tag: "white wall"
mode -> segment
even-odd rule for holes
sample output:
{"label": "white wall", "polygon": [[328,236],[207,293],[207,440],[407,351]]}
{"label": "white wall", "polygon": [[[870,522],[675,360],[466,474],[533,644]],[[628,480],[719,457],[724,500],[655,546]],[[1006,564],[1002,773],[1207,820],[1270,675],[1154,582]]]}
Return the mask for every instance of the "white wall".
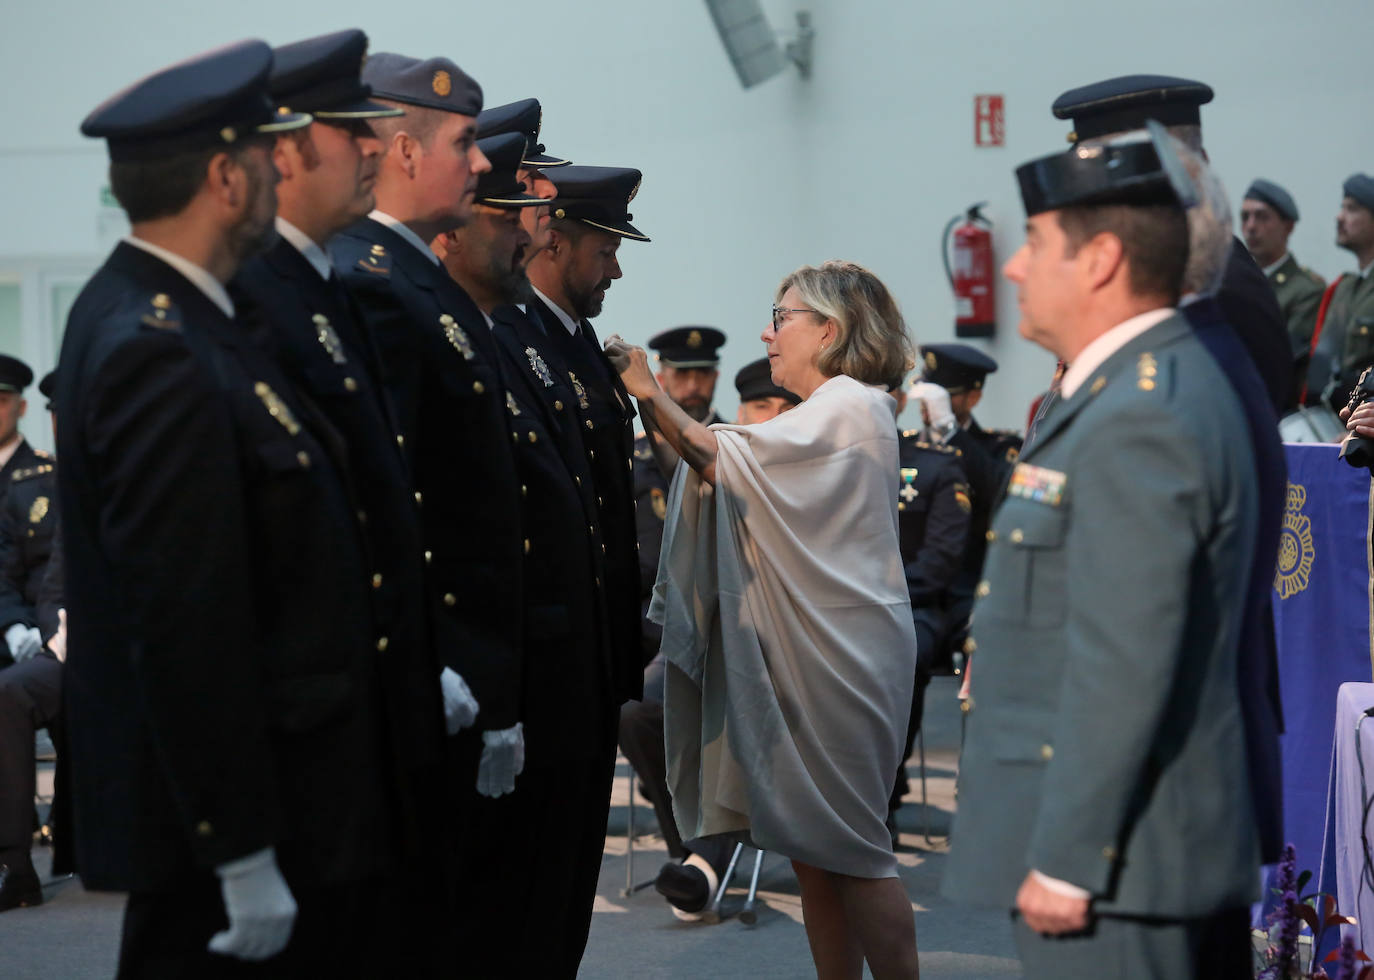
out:
{"label": "white wall", "polygon": [[[999,262],[1018,245],[1022,215],[1012,173],[1016,164],[1063,147],[1068,125],[1052,118],[1048,106],[1063,89],[1121,73],[1156,72],[1202,78],[1218,92],[1203,114],[1208,149],[1234,200],[1258,174],[1287,186],[1304,214],[1292,244],[1299,259],[1329,277],[1352,265],[1331,241],[1341,182],[1354,170],[1374,171],[1374,139],[1368,122],[1369,0],[1323,0],[1300,7],[1277,0],[1162,0],[1135,8],[1092,0],[967,4],[888,0],[764,0],[776,27],[790,30],[795,9],[811,9],[817,33],[814,77],[804,82],[793,71],[748,92],[739,88],[701,0],[528,0],[524,4],[309,2],[247,0],[225,7],[131,0],[116,4],[51,0],[10,7],[0,45],[0,82],[8,94],[6,125],[0,133],[0,267],[51,257],[87,256],[92,268],[107,246],[98,197],[105,178],[103,149],[76,133],[80,120],[98,101],[142,74],[204,48],[250,35],[281,43],[351,25],[369,31],[373,49],[451,56],[483,83],[489,105],[535,95],[545,103],[545,143],[580,163],[639,166],[646,178],[631,211],[652,244],[623,244],[624,279],[611,290],[598,329],[641,341],[666,326],[691,322],[714,324],[727,331],[720,409],[733,414],[732,373],[762,351],[757,339],[778,278],[800,263],[844,256],[871,266],[897,293],[920,341],[952,340],[953,309],[937,250],[944,221],[973,201],[989,199]],[[985,424],[1022,427],[1026,403],[1047,381],[1051,358],[1015,336],[1015,295],[1004,284],[999,293],[999,334],[985,346],[1001,363],[979,413]],[[1001,92],[1007,103],[1007,147],[973,148],[973,95]]]}

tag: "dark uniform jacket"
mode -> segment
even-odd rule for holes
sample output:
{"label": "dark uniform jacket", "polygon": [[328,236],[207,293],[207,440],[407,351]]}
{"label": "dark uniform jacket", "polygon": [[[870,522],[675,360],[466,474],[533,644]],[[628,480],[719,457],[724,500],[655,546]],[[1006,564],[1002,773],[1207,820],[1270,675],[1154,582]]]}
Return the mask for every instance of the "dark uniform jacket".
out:
{"label": "dark uniform jacket", "polygon": [[[57,519],[55,466],[50,461],[13,471],[10,479],[9,490],[0,504],[0,637],[11,625],[39,626],[44,636],[48,635],[39,616],[40,593],[49,565]],[[0,664],[9,662],[8,650],[0,642]]]}
{"label": "dark uniform jacket", "polygon": [[1271,406],[1277,415],[1281,415],[1296,403],[1296,369],[1286,323],[1271,285],[1240,240],[1235,237],[1220,286],[1214,296],[1228,323],[1234,325],[1237,336],[1250,358],[1268,394]]}
{"label": "dark uniform jacket", "polygon": [[21,435],[19,445],[8,461],[0,469],[0,496],[4,493],[9,484],[12,475],[16,470],[27,469],[40,464],[53,462],[50,454],[42,450],[34,449]]}
{"label": "dark uniform jacket", "polygon": [[1343,407],[1364,368],[1374,363],[1374,271],[1362,277],[1355,274],[1345,274],[1329,288],[1331,296],[1318,336],[1310,367],[1307,393],[1309,403],[1317,402],[1326,385],[1335,377],[1337,384],[1330,403],[1337,408]]}
{"label": "dark uniform jacket", "polygon": [[631,467],[634,409],[629,394],[604,353],[589,322],[582,320],[577,335],[570,334],[556,314],[537,298],[529,304],[529,313],[549,339],[549,352],[558,358],[557,370],[567,374],[574,386],[583,428],[582,436],[597,496],[601,532],[606,549],[606,582],[607,624],[613,659],[613,690],[617,701],[638,699],[642,692],[643,657],[640,633],[639,570]]}
{"label": "dark uniform jacket", "polygon": [[898,514],[900,547],[917,635],[920,660],[925,667],[944,638],[948,619],[949,590],[961,568],[971,520],[972,502],[958,449],[924,442],[916,429],[903,432],[899,441],[900,477],[898,496]]}
{"label": "dark uniform jacket", "polygon": [[434,624],[441,662],[465,678],[481,708],[476,725],[483,730],[503,730],[518,722],[522,615],[522,541],[518,479],[512,454],[506,395],[495,344],[480,312],[442,267],[391,229],[369,217],[332,239],[329,249],[334,265],[358,304],[380,358],[383,381],[397,413],[397,423],[411,465],[430,580],[440,613]]}
{"label": "dark uniform jacket", "polygon": [[605,628],[604,596],[605,554],[592,475],[582,443],[576,393],[567,377],[558,375],[544,355],[549,340],[517,307],[501,307],[493,311],[493,333],[501,352],[509,396],[507,407],[520,489],[524,541],[525,657],[522,710],[528,757],[543,761],[573,752],[597,753],[599,743],[578,733],[601,731],[607,711],[614,711],[620,702],[611,700],[611,659]]}
{"label": "dark uniform jacket", "polygon": [[347,881],[373,876],[387,863],[390,837],[376,672],[387,641],[372,630],[369,563],[338,435],[249,337],[195,286],[159,259],[127,243],[119,245],[82,291],[68,319],[56,399],[61,405],[59,495],[64,540],[69,639],[64,685],[78,867],[89,888],[144,891],[180,886],[187,874],[275,845],[287,882]]}
{"label": "dark uniform jacket", "polygon": [[985,537],[994,503],[998,499],[1018,457],[1022,442],[1017,434],[1007,430],[983,430],[975,419],[970,419],[968,426],[957,430],[948,440],[948,445],[958,450],[972,492],[973,510],[963,567],[955,585],[960,596],[971,597],[981,574],[986,545]]}
{"label": "dark uniform jacket", "polygon": [[1183,311],[1196,335],[1228,379],[1244,409],[1255,469],[1258,515],[1254,561],[1249,576],[1239,642],[1240,651],[1237,670],[1254,809],[1263,860],[1268,864],[1278,860],[1283,845],[1282,764],[1279,740],[1283,727],[1276,643],[1271,606],[1274,578],[1287,490],[1287,467],[1276,419],[1258,375],[1218,304],[1208,298],[1186,306]]}
{"label": "dark uniform jacket", "polygon": [[439,670],[430,634],[430,596],[426,590],[418,511],[393,417],[381,388],[377,358],[351,299],[337,278],[326,282],[293,243],[281,237],[271,249],[245,264],[230,285],[238,320],[259,333],[287,369],[293,381],[323,413],[345,441],[349,477],[360,506],[359,518],[371,565],[369,596],[373,621],[388,640],[383,673],[389,703],[388,724],[396,756],[407,769],[421,769],[438,763],[442,736],[442,715],[438,680]]}

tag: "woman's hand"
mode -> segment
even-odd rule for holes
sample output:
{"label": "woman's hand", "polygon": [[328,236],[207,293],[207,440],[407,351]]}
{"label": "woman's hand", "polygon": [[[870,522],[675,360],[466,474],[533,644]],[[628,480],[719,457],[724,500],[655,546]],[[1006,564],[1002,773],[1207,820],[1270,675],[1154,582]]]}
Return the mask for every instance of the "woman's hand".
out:
{"label": "woman's hand", "polygon": [[612,335],[605,341],[605,351],[613,366],[619,374],[629,394],[640,400],[648,400],[654,397],[660,390],[649,364],[647,352],[642,348],[627,344],[617,335]]}

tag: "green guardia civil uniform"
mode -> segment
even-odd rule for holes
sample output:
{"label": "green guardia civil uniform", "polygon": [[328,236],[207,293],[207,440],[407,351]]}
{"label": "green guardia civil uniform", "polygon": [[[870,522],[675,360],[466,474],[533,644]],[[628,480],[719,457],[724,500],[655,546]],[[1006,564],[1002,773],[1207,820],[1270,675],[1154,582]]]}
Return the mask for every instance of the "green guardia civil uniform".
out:
{"label": "green guardia civil uniform", "polygon": [[1257,897],[1259,853],[1245,761],[1246,746],[1237,691],[1237,643],[1258,518],[1253,461],[1246,419],[1229,383],[1183,317],[1174,313],[1115,352],[1042,421],[1038,437],[1020,459],[993,520],[973,630],[979,649],[945,892],[955,899],[1013,907],[1018,888],[1031,868],[1090,891],[1096,917],[1144,916],[1182,921],[1244,906]]}
{"label": "green guardia civil uniform", "polygon": [[1320,304],[1326,285],[1324,279],[1311,270],[1300,265],[1290,252],[1279,267],[1267,274],[1267,278],[1273,288],[1286,324],[1295,355],[1305,354],[1310,348]]}

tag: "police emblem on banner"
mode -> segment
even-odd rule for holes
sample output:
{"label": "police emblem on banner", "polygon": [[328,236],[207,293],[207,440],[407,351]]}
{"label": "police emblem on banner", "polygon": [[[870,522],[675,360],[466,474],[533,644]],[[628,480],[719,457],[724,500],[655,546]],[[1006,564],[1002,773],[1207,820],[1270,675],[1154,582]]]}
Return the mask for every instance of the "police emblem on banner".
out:
{"label": "police emblem on banner", "polygon": [[1288,486],[1284,520],[1280,535],[1278,563],[1274,586],[1281,600],[1285,600],[1307,589],[1316,555],[1313,539],[1310,518],[1301,511],[1306,502],[1306,491],[1304,487],[1290,482]]}

